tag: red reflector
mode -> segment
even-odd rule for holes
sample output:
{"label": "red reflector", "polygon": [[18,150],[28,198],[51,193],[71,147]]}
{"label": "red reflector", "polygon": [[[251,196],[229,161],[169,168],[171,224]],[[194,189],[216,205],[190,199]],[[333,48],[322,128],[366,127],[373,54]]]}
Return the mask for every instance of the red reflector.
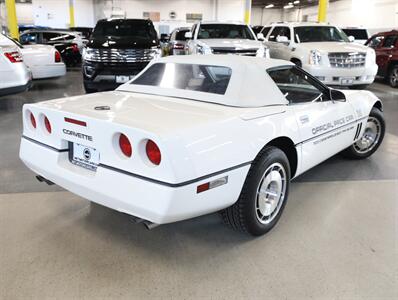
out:
{"label": "red reflector", "polygon": [[61,56],[59,52],[60,51],[55,51],[55,62],[61,62]]}
{"label": "red reflector", "polygon": [[86,122],[70,118],[65,117],[64,119],[66,123],[67,122],[78,125],[86,127],[87,126]]}
{"label": "red reflector", "polygon": [[130,142],[128,138],[124,134],[120,134],[119,141],[119,145],[122,152],[122,153],[128,157],[131,157],[132,153],[132,147]]}
{"label": "red reflector", "polygon": [[198,186],[197,187],[197,193],[200,193],[206,191],[210,189],[210,184],[209,182],[207,183],[202,184]]}
{"label": "red reflector", "polygon": [[11,63],[15,63],[24,61],[23,60],[22,57],[19,52],[15,51],[11,52],[8,52],[4,53],[7,58],[8,58]]}
{"label": "red reflector", "polygon": [[146,151],[148,158],[153,164],[158,165],[160,164],[161,160],[161,153],[159,148],[156,143],[151,140],[148,140],[146,146]]}
{"label": "red reflector", "polygon": [[46,116],[44,119],[45,126],[49,134],[50,132],[51,134],[51,130],[52,131],[50,122]]}
{"label": "red reflector", "polygon": [[36,121],[34,116],[31,112],[30,115],[30,120],[33,127],[36,128]]}

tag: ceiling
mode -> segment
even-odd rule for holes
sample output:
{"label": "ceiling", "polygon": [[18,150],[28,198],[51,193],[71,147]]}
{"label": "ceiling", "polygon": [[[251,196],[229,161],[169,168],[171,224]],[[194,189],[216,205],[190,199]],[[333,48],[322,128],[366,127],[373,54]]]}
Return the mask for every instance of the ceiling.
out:
{"label": "ceiling", "polygon": [[[265,6],[271,4],[275,5],[274,6],[274,8],[281,8],[286,5],[293,2],[293,0],[252,0],[252,6]],[[319,0],[301,0],[299,4],[295,5],[295,7],[302,7],[314,5],[318,5]],[[329,2],[334,2],[339,0],[329,0]]]}

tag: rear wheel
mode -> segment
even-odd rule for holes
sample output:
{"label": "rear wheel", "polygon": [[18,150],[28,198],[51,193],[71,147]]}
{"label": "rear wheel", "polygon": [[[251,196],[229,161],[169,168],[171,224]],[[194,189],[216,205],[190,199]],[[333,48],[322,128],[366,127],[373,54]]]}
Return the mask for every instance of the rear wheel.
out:
{"label": "rear wheel", "polygon": [[394,88],[398,88],[398,65],[394,65],[390,70],[388,75],[388,79],[390,86]]}
{"label": "rear wheel", "polygon": [[343,155],[349,158],[356,159],[363,159],[368,157],[374,153],[378,148],[382,142],[385,132],[385,124],[384,117],[381,111],[376,108],[372,108],[365,126],[363,135],[360,139],[351,146],[342,152]]}
{"label": "rear wheel", "polygon": [[290,181],[290,169],[289,162],[284,152],[275,147],[266,147],[254,162],[250,169],[239,198],[235,204],[221,212],[222,219],[234,229],[246,232],[254,236],[263,235],[274,227],[278,221],[282,213],[288,197]]}

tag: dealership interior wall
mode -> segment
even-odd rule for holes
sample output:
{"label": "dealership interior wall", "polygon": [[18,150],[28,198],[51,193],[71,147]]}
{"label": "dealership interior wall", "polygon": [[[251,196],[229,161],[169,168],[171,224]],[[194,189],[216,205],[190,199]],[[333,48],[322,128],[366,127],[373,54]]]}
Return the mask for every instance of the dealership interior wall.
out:
{"label": "dealership interior wall", "polygon": [[[170,107],[159,101],[148,105],[150,96],[145,95],[145,109],[127,102],[139,100],[117,95],[115,108],[126,107],[138,120],[122,113],[121,119],[107,111],[112,90],[94,94],[85,85],[84,55],[88,55],[88,38],[80,48],[72,42],[71,50],[80,60],[64,67],[64,74],[50,78],[33,78],[29,70],[29,85],[17,93],[1,94],[1,79],[12,76],[1,70],[2,41],[0,34],[0,300],[21,299],[331,299],[398,300],[398,88],[390,84],[387,74],[371,75],[372,83],[362,85],[360,90],[342,85],[329,87],[341,90],[347,99],[355,98],[361,105],[370,99],[380,100],[383,106],[376,104],[386,123],[384,139],[377,151],[366,159],[349,159],[339,152],[291,181],[288,201],[276,226],[264,235],[255,238],[223,224],[236,217],[244,218],[236,211],[216,212],[181,221],[160,225],[129,215],[122,209],[111,209],[83,198],[37,175],[20,160],[20,151],[23,128],[32,128],[33,120],[23,115],[24,105],[55,99],[61,99],[52,109],[59,109],[72,97],[73,109],[74,122],[86,124],[82,116],[93,108],[92,117],[107,112],[107,126],[124,119],[133,124],[166,132],[168,127],[188,118],[186,128],[175,128],[181,135],[168,135],[176,150],[184,130],[189,130],[195,120],[209,121],[225,115],[216,125],[228,124],[236,107],[205,103],[179,97],[163,100],[173,102]],[[57,30],[68,36],[70,32],[70,3],[74,4],[74,22],[76,27],[93,28],[100,19],[143,18],[150,12],[157,12],[159,17],[153,23],[159,37],[181,27],[191,27],[194,23],[187,15],[199,16],[204,21],[245,24],[247,4],[251,4],[249,25],[262,26],[277,23],[289,26],[298,22],[319,22],[319,0],[286,0],[14,0],[18,26],[29,26],[34,30]],[[331,26],[366,29],[370,36],[382,32],[396,36],[395,46],[384,50],[392,63],[389,72],[398,64],[398,0],[321,0],[327,4],[326,23]],[[241,114],[238,119],[278,128],[267,117],[288,114],[273,107],[269,114],[267,106],[258,108],[259,112]],[[299,127],[316,118],[319,127],[334,127],[323,119],[328,106],[352,103],[343,99],[328,101],[322,109],[291,121]],[[0,0],[0,32],[9,33],[6,0]],[[208,126],[194,132],[193,136],[208,135],[208,139],[224,140],[213,134],[213,127]],[[270,90],[277,90],[276,85],[271,88],[261,86],[250,92],[269,100]],[[144,191],[158,201],[161,192],[171,187],[180,188],[179,184],[167,183],[156,191]],[[120,187],[121,183],[112,178],[102,182],[98,189]],[[150,182],[160,182],[123,169],[127,164],[120,167],[121,173]],[[160,50],[169,40],[151,48],[156,57],[173,53]],[[111,76],[115,82],[119,76],[128,81],[136,76],[122,70],[122,74]],[[44,114],[33,122],[46,134]],[[355,45],[346,36],[345,48],[357,55]],[[210,145],[203,152],[229,146],[230,140],[221,145]],[[51,60],[57,59],[57,50],[52,45],[42,50],[51,51]],[[161,114],[181,114],[181,120],[168,119]],[[188,144],[186,149],[207,141],[207,137]],[[191,168],[190,157],[184,156],[184,170]],[[143,120],[148,106],[157,112]],[[196,102],[183,108],[177,104],[184,100]],[[111,140],[113,146],[122,148],[120,138]],[[62,153],[71,151],[70,144],[64,149],[51,148]],[[247,143],[251,147],[263,139],[258,137]],[[134,201],[137,194],[132,191],[125,198]],[[232,141],[238,134],[227,128]],[[375,68],[380,54],[376,52],[373,59]],[[364,128],[372,127],[364,115]],[[62,127],[51,123],[53,132]],[[284,148],[282,141],[271,146]],[[312,138],[290,146],[298,147]],[[84,169],[85,174],[94,179],[89,170]],[[356,63],[349,59],[341,65]],[[318,49],[310,48],[312,54],[322,50]],[[128,58],[118,56],[127,65]],[[136,155],[146,152],[142,146]],[[63,56],[57,63],[67,63]],[[337,71],[328,65],[327,72]],[[37,159],[46,164],[44,156]],[[364,52],[373,53],[369,46]],[[319,83],[319,75],[312,79]],[[95,130],[89,122],[88,130]],[[217,177],[219,172],[208,172]],[[284,61],[293,68],[297,66]],[[308,105],[320,103],[315,100]],[[241,166],[242,160],[234,165]],[[359,133],[362,126],[355,129]]]}

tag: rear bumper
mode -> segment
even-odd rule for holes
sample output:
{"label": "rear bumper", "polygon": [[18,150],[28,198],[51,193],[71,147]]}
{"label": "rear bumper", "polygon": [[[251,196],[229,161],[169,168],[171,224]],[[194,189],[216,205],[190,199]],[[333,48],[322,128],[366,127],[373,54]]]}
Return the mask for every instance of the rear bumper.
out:
{"label": "rear bumper", "polygon": [[[302,66],[305,71],[316,77],[325,84],[330,85],[358,85],[371,84],[374,80],[377,73],[378,67],[376,64],[372,64],[372,65],[364,67],[356,68],[335,68],[323,66],[305,65]],[[346,79],[351,78],[353,79],[352,83],[348,84],[342,84],[342,80]]]}
{"label": "rear bumper", "polygon": [[[212,176],[182,185],[174,184],[162,184],[153,180],[148,180],[112,169],[108,167],[99,166],[96,172],[90,171],[70,163],[68,150],[59,150],[45,146],[37,142],[22,137],[20,151],[20,158],[31,170],[62,187],[84,198],[116,210],[125,213],[159,224],[174,222],[214,212],[232,205],[238,198],[250,166],[249,164]],[[228,176],[228,183],[218,187],[198,194],[196,189],[198,185],[224,176]]]}
{"label": "rear bumper", "polygon": [[38,79],[56,77],[64,76],[66,73],[66,68],[64,63],[53,63],[55,64],[40,66],[32,66],[31,68],[33,79]]}
{"label": "rear bumper", "polygon": [[26,84],[12,87],[1,89],[0,90],[0,96],[11,95],[9,94],[14,94],[26,91],[27,90],[32,86],[32,82],[30,79]]}

